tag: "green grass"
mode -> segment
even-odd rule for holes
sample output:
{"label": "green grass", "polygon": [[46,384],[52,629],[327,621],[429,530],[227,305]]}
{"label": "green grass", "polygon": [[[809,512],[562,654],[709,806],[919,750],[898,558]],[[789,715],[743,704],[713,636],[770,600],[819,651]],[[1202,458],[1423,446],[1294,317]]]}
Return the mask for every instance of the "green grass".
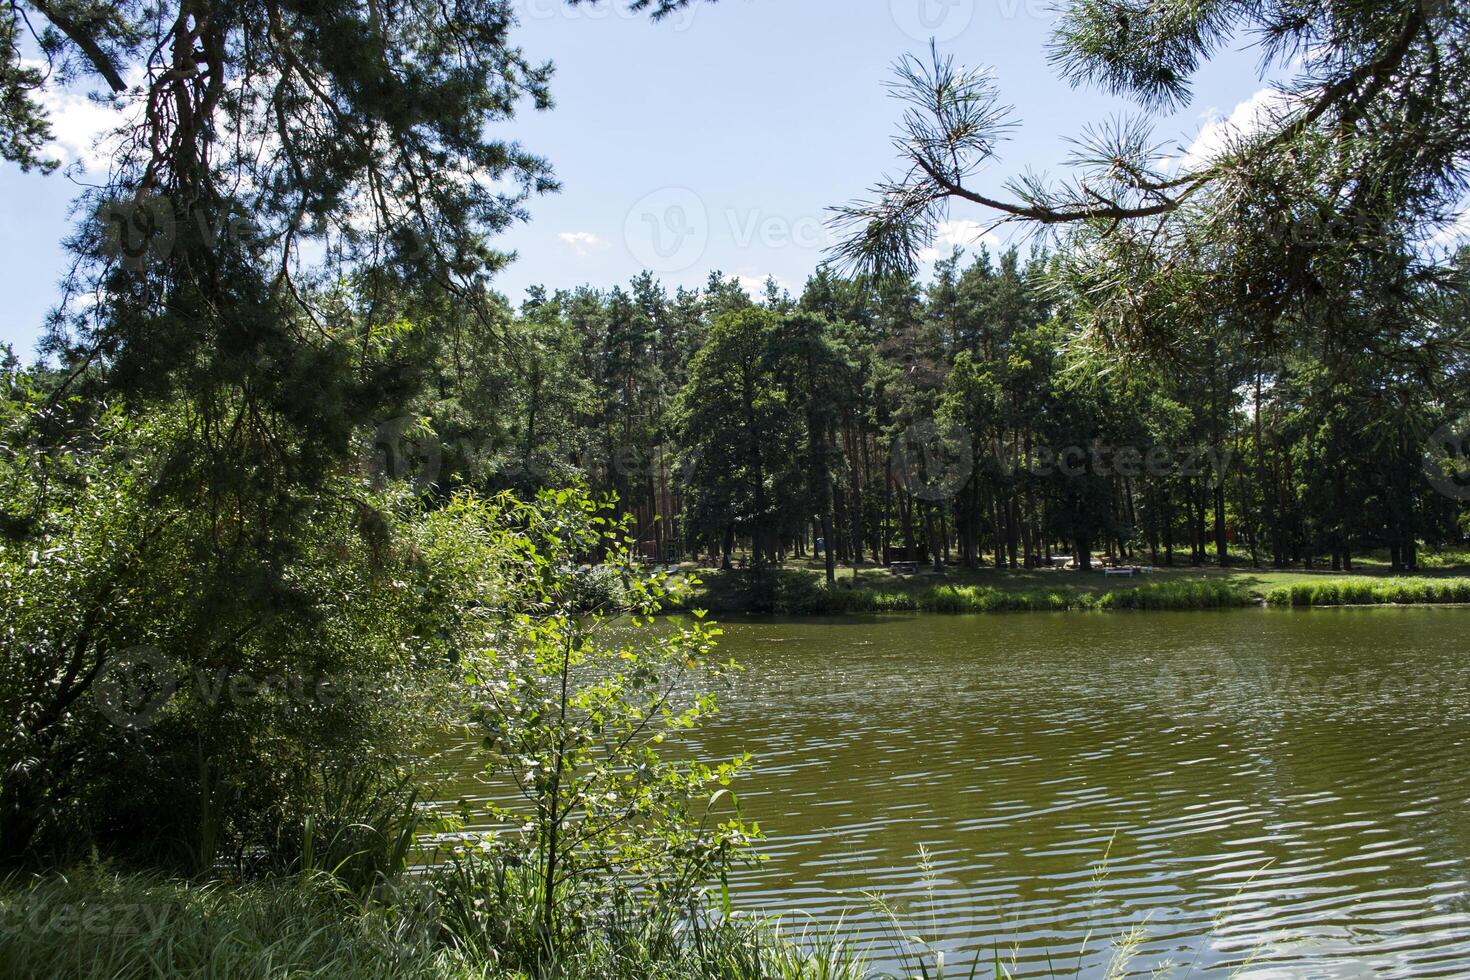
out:
{"label": "green grass", "polygon": [[1470,603],[1470,579],[1462,578],[1452,579],[1412,578],[1378,579],[1359,578],[1304,582],[1273,588],[1267,595],[1268,604],[1279,607],[1301,607]]}
{"label": "green grass", "polygon": [[[840,924],[789,934],[773,919],[712,912],[676,918],[612,910],[550,952],[520,945],[504,936],[493,890],[482,890],[483,882],[401,879],[365,904],[325,874],[296,876],[248,884],[200,883],[93,868],[0,884],[0,977],[18,980],[172,980],[177,977],[204,980],[390,980],[878,980],[1006,977],[1012,975],[999,950],[981,950],[951,959],[925,934],[935,922],[899,915],[878,896],[869,897],[890,916],[897,935],[879,950],[901,962],[896,973],[871,969],[867,949],[842,936]],[[1126,976],[1143,935],[1136,930],[1113,940],[1107,980]],[[464,920],[444,903],[458,903]],[[522,920],[512,927],[529,931]]]}
{"label": "green grass", "polygon": [[[1159,567],[1146,579],[1122,580],[1106,576],[1102,571],[1080,572],[1051,569],[1008,570],[947,568],[942,577],[926,573],[901,577],[879,567],[839,568],[835,588],[826,589],[820,564],[810,561],[788,562],[784,568],[758,576],[742,571],[692,570],[704,583],[686,605],[725,614],[836,615],[900,612],[973,613],[1024,611],[1074,611],[1124,609],[1181,610],[1238,607],[1260,603],[1284,590],[1315,589],[1337,583],[1348,583],[1357,595],[1366,590],[1390,596],[1381,602],[1465,601],[1448,599],[1401,599],[1392,597],[1423,588],[1422,595],[1439,595],[1468,570],[1457,560],[1445,559],[1414,575],[1395,575],[1368,563],[1355,573],[1204,566]],[[1390,592],[1379,592],[1374,583],[1397,583]]]}
{"label": "green grass", "polygon": [[826,613],[923,612],[954,614],[1035,611],[1128,610],[1180,610],[1243,607],[1257,603],[1253,595],[1226,582],[1172,581],[1151,583],[1129,589],[1095,592],[1064,588],[1045,590],[1007,591],[984,586],[950,585],[933,586],[920,591],[885,591],[837,588],[826,593],[826,602],[818,611]]}
{"label": "green grass", "polygon": [[251,884],[205,884],[88,868],[0,885],[0,977],[26,980],[62,977],[128,980],[151,978],[382,980],[516,980],[520,978],[571,980],[857,980],[870,975],[859,952],[834,934],[786,935],[771,921],[744,917],[675,922],[632,915],[608,917],[549,954],[539,956],[477,941],[495,928],[483,894],[463,893],[457,899],[475,912],[468,922],[454,918],[443,906],[454,888],[403,879],[364,904],[327,875],[296,876]]}
{"label": "green grass", "polygon": [[721,613],[746,613],[792,615],[835,615],[912,612],[955,614],[1105,610],[1189,610],[1244,607],[1260,601],[1250,588],[1226,578],[1162,577],[1123,587],[1090,588],[1087,576],[1038,573],[1041,583],[1005,588],[989,584],[894,578],[842,580],[830,589],[819,578],[799,568],[754,575],[738,572],[701,577],[706,585],[688,604]]}
{"label": "green grass", "polygon": [[0,892],[0,976],[22,980],[62,977],[101,978],[209,977],[376,978],[464,978],[487,976],[434,944],[412,919],[385,908],[365,909],[325,876],[301,877],[240,887],[185,882],[144,875],[120,875],[93,868],[62,875],[51,875],[22,884],[11,883]]}

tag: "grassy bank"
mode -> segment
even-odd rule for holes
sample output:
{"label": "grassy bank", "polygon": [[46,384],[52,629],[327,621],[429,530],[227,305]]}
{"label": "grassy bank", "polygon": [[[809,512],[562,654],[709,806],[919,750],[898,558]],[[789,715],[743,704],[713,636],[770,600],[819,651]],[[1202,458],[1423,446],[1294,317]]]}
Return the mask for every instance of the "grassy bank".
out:
{"label": "grassy bank", "polygon": [[1176,610],[1243,607],[1256,602],[1250,594],[1227,583],[1179,581],[1151,583],[1132,588],[1101,592],[1094,592],[1071,589],[1008,591],[985,586],[939,585],[916,591],[887,592],[865,589],[836,589],[826,592],[816,612],[847,613],[911,611],[957,614],[1023,611],[1068,611],[1142,609]]}
{"label": "grassy bank", "polygon": [[[743,918],[695,927],[643,917],[608,918],[547,958],[503,940],[499,910],[486,907],[485,895],[446,895],[441,883],[400,884],[363,903],[322,875],[243,885],[200,884],[157,877],[85,870],[0,886],[0,976],[22,980],[68,977],[122,980],[177,977],[456,980],[516,978],[714,980],[850,980],[869,975],[860,956],[841,940],[809,936],[788,940],[772,923]],[[478,911],[467,921],[455,911],[466,903]]]}
{"label": "grassy bank", "polygon": [[745,613],[791,615],[834,615],[908,612],[967,614],[1002,612],[1114,610],[1190,610],[1245,607],[1261,600],[1243,585],[1228,580],[1196,578],[1131,579],[1126,587],[1086,588],[1067,577],[1053,575],[1049,584],[1007,588],[991,584],[894,579],[857,585],[849,578],[828,589],[820,578],[804,570],[784,570],[759,574],[717,573],[704,580],[704,587],[688,602],[718,613]]}
{"label": "grassy bank", "polygon": [[1470,578],[1410,578],[1381,579],[1359,578],[1304,582],[1273,588],[1267,595],[1268,604],[1278,607],[1320,607],[1374,605],[1443,604],[1470,603]]}
{"label": "grassy bank", "polygon": [[[889,920],[894,937],[870,948],[842,937],[840,925],[788,933],[773,919],[711,913],[676,918],[612,910],[550,953],[526,942],[524,911],[499,907],[493,889],[463,893],[444,877],[383,884],[371,900],[361,899],[326,875],[297,876],[247,884],[199,883],[139,873],[122,874],[91,867],[25,880],[0,881],[0,976],[9,980],[172,980],[176,978],[304,980],[848,980],[933,980],[1011,976],[1021,946],[1014,943],[946,958],[932,933],[938,922],[895,909],[878,896],[870,896],[873,910]],[[1109,942],[1084,939],[1074,966],[1049,970],[1049,978],[1084,976],[1083,951],[1095,960],[1087,967],[1106,980],[1131,976],[1144,933],[1135,928]],[[888,969],[874,969],[868,954],[881,954]],[[1179,971],[1159,967],[1152,976],[1180,976]]]}
{"label": "grassy bank", "polygon": [[1281,605],[1347,604],[1342,601],[1280,601],[1281,595],[1353,595],[1355,604],[1470,601],[1444,597],[1457,595],[1457,583],[1468,581],[1464,564],[1442,562],[1415,575],[1391,575],[1387,570],[1370,567],[1348,574],[1322,571],[1259,569],[1247,567],[1160,567],[1150,576],[1128,580],[1105,576],[1101,570],[1083,573],[1051,569],[1011,570],[948,568],[942,576],[925,573],[899,576],[876,566],[839,569],[835,587],[826,587],[820,565],[812,562],[788,562],[785,567],[760,574],[699,568],[691,570],[703,583],[687,604],[720,614],[835,615],[895,612],[972,613],[1035,611],[1077,611],[1122,609],[1191,610],[1240,607],[1271,601]]}

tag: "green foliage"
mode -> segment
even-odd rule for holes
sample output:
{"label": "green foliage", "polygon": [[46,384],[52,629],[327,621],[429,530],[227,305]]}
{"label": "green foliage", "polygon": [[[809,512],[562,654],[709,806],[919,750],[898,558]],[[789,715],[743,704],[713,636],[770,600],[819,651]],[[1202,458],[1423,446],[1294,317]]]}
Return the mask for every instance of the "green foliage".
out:
{"label": "green foliage", "polygon": [[714,322],[704,346],[692,361],[688,384],[680,393],[673,417],[685,455],[681,471],[689,491],[687,521],[694,543],[728,541],[737,533],[752,540],[752,562],[760,566],[774,557],[779,531],[776,521],[792,513],[801,482],[792,469],[801,443],[800,417],[773,361],[776,343],[781,334],[783,319],[770,309],[750,308],[724,314]]}
{"label": "green foliage", "polygon": [[1300,583],[1273,589],[1267,595],[1268,604],[1277,607],[1349,606],[1359,605],[1460,604],[1470,603],[1470,579],[1427,578],[1423,579],[1358,579]]}
{"label": "green foliage", "polygon": [[243,887],[194,883],[86,867],[0,888],[0,973],[16,980],[45,980],[62,976],[118,980],[170,977],[220,977],[425,978],[465,978],[489,976],[435,947],[430,930],[407,909],[363,906],[324,875],[274,881]]}
{"label": "green foliage", "polygon": [[[484,593],[488,572],[454,564],[470,551],[460,527],[435,514],[422,518],[402,491],[375,495],[357,478],[342,477],[290,538],[289,559],[236,542],[230,551],[246,561],[221,568],[214,546],[220,536],[240,533],[156,490],[173,456],[177,432],[194,418],[183,408],[139,421],[110,409],[80,428],[27,394],[6,403],[4,451],[0,453],[0,505],[9,534],[0,541],[0,582],[8,612],[0,655],[0,703],[11,723],[0,742],[0,853],[9,862],[97,847],[200,870],[221,861],[291,865],[308,835],[322,854],[341,853],[347,817],[333,799],[400,798],[423,735],[447,716],[441,687],[468,638],[462,615]],[[386,873],[402,862],[389,846],[378,870]],[[58,428],[76,433],[60,441],[46,433]]]}
{"label": "green foliage", "polygon": [[710,589],[699,600],[722,610],[760,614],[815,615],[915,612],[954,614],[1104,610],[1191,610],[1253,606],[1259,601],[1239,584],[1206,580],[1164,581],[1103,593],[1063,586],[1055,589],[1008,590],[991,586],[940,584],[920,589],[896,591],[841,586],[825,589],[814,575],[801,571],[727,574],[712,576]]}
{"label": "green foliage", "polygon": [[[1201,329],[1222,339],[1243,331],[1254,344],[1272,347],[1284,333],[1325,339],[1339,328],[1326,309],[1343,301],[1375,303],[1375,289],[1397,273],[1401,286],[1443,271],[1431,239],[1458,215],[1470,129],[1448,101],[1421,100],[1425,83],[1441,94],[1462,93],[1470,86],[1470,65],[1462,54],[1470,20],[1462,4],[1430,2],[1379,4],[1334,0],[1307,6],[1262,0],[1231,2],[1188,0],[1074,0],[1059,5],[1050,53],[1062,78],[1136,99],[1154,115],[1120,119],[1082,132],[1069,179],[1052,182],[1032,174],[1015,178],[998,194],[976,192],[973,176],[994,160],[1013,121],[992,72],[958,67],[952,56],[904,57],[895,68],[894,92],[908,104],[896,142],[903,161],[897,178],[880,181],[871,197],[836,209],[847,231],[837,253],[860,270],[911,272],[956,202],[980,206],[998,220],[1068,227],[1089,274],[1079,290],[1096,299],[1090,329],[1115,350],[1162,355],[1190,334],[1182,308],[1203,297],[1210,316]],[[1156,141],[1153,124],[1188,100],[1192,80],[1231,37],[1261,37],[1261,74],[1273,80],[1271,98],[1252,121],[1184,163]],[[1384,308],[1400,305],[1389,291]]]}
{"label": "green foliage", "polygon": [[497,894],[482,884],[441,876],[428,886],[384,890],[379,901],[362,903],[325,876],[307,876],[246,885],[202,884],[84,867],[71,873],[0,884],[0,975],[17,980],[43,980],[63,976],[89,980],[151,980],[162,977],[317,977],[333,980],[455,980],[541,978],[572,980],[855,980],[871,976],[856,948],[834,935],[819,932],[787,937],[772,920],[711,914],[687,923],[620,910],[554,958],[535,950],[523,958],[504,944],[477,945],[498,909]]}
{"label": "green foliage", "polygon": [[716,612],[741,612],[759,614],[785,614],[800,615],[824,612],[830,605],[829,590],[823,588],[818,579],[806,572],[766,568],[721,572],[709,576],[698,602]]}
{"label": "green foliage", "polygon": [[1098,609],[1169,610],[1231,608],[1257,605],[1257,598],[1240,586],[1225,582],[1199,581],[1172,581],[1154,583],[1134,589],[1106,593],[1098,599]]}
{"label": "green foliage", "polygon": [[[741,821],[729,785],[747,759],[714,765],[665,757],[664,743],[692,733],[717,707],[708,688],[735,667],[714,659],[718,631],[702,615],[656,627],[649,618],[690,587],[663,574],[641,575],[630,554],[627,522],[580,492],[545,492],[533,503],[461,497],[451,509],[457,518],[504,542],[517,559],[517,574],[495,594],[501,615],[486,624],[485,654],[465,658],[460,666],[471,695],[473,726],[481,741],[487,778],[501,781],[517,798],[491,806],[491,814],[507,828],[483,840],[491,872],[462,855],[461,873],[480,881],[489,873],[505,888],[501,865],[524,867],[513,896],[534,895],[536,915],[514,920],[533,928],[538,945],[553,952],[576,940],[608,909],[627,903],[653,910],[693,911],[700,888],[723,877],[760,830]],[[589,607],[579,565],[592,554],[624,577],[617,601]]]}
{"label": "green foliage", "polygon": [[[1385,356],[1356,357],[1304,347],[1281,352],[1244,348],[1199,328],[1173,340],[1167,362],[1124,364],[1087,341],[1099,294],[1075,266],[1090,253],[1078,242],[1058,253],[950,255],[923,290],[913,278],[845,279],[822,267],[811,277],[795,309],[778,298],[763,308],[717,273],[703,290],[666,291],[647,274],[613,290],[533,291],[518,312],[498,302],[498,327],[517,341],[513,365],[488,343],[472,341],[436,352],[431,385],[413,407],[439,476],[420,480],[441,502],[458,488],[526,494],[581,481],[635,519],[636,551],[659,563],[692,557],[731,569],[817,556],[832,567],[903,561],[1022,569],[1059,550],[1084,561],[1100,552],[1141,564],[1309,564],[1325,559],[1349,571],[1356,555],[1383,548],[1401,569],[1463,542],[1468,510],[1425,467],[1436,462],[1450,481],[1463,455],[1449,436],[1434,444],[1431,432],[1464,410],[1462,310],[1431,287],[1411,289],[1414,304],[1437,303],[1414,318],[1354,301],[1336,306],[1331,320]],[[814,603],[783,582],[712,583],[720,608],[799,609]],[[1175,325],[1210,322],[1216,301],[1183,281],[1166,306]],[[1426,461],[1425,449],[1436,444],[1444,458]]]}

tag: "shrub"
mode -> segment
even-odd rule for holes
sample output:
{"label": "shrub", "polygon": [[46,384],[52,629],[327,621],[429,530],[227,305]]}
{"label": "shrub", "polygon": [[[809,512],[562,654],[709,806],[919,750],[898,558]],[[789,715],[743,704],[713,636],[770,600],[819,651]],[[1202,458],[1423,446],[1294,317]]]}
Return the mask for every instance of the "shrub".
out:
{"label": "shrub", "polygon": [[1322,607],[1339,606],[1470,603],[1470,579],[1360,579],[1301,583],[1271,590],[1267,598],[1272,607]]}
{"label": "shrub", "polygon": [[324,837],[304,833],[308,821],[328,820],[334,779],[360,779],[389,788],[420,762],[422,738],[448,718],[447,687],[455,659],[482,634],[467,627],[512,560],[447,513],[424,514],[406,490],[373,491],[359,474],[331,476],[322,500],[282,530],[243,527],[154,491],[176,464],[172,449],[187,415],[162,412],[138,422],[110,409],[74,429],[80,434],[37,441],[34,429],[51,425],[44,408],[14,399],[0,406],[0,504],[7,533],[0,537],[0,592],[6,608],[6,641],[0,648],[0,711],[9,721],[0,735],[0,864],[74,859],[94,848],[161,866],[204,872],[225,861],[241,867],[301,865],[302,855],[281,850]]}
{"label": "shrub", "polygon": [[[659,749],[666,739],[689,732],[717,709],[709,688],[734,667],[714,659],[717,630],[702,614],[654,628],[649,619],[688,584],[671,585],[667,576],[638,577],[627,547],[629,518],[612,519],[611,506],[598,504],[579,493],[558,491],[523,505],[505,496],[483,505],[468,497],[458,504],[458,515],[517,551],[519,573],[499,589],[500,615],[485,624],[484,653],[461,664],[472,697],[474,730],[481,740],[487,777],[512,783],[519,799],[491,807],[492,815],[509,830],[484,838],[494,868],[519,867],[509,899],[534,898],[534,914],[515,918],[534,931],[537,945],[556,952],[587,931],[589,922],[624,904],[639,905],[651,916],[687,908],[700,887],[723,878],[759,829],[742,823],[727,787],[746,759],[717,764],[665,759]],[[628,583],[625,603],[587,610],[577,579],[564,570],[596,553]],[[465,877],[481,876],[477,865],[465,863]]]}
{"label": "shrub", "polygon": [[1244,589],[1226,582],[1189,580],[1156,582],[1137,588],[1104,594],[1099,600],[1098,607],[1103,609],[1182,610],[1244,607],[1255,603],[1254,598]]}

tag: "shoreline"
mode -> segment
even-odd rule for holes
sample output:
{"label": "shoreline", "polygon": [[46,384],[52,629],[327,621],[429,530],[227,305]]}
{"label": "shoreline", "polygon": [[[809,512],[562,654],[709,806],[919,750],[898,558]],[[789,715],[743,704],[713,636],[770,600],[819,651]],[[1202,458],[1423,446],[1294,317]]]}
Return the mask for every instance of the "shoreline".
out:
{"label": "shoreline", "polygon": [[800,617],[833,617],[897,613],[928,613],[944,615],[1021,612],[1184,611],[1257,608],[1289,609],[1453,606],[1470,606],[1470,578],[1330,578],[1285,584],[1234,581],[1223,576],[1192,578],[1166,577],[1118,588],[1092,588],[1072,583],[1056,587],[1005,588],[996,585],[938,582],[920,587],[912,579],[895,588],[842,582],[831,588],[805,570],[786,570],[755,576],[742,572],[722,572],[697,585],[695,594],[671,613],[703,608],[715,615],[770,615]]}

